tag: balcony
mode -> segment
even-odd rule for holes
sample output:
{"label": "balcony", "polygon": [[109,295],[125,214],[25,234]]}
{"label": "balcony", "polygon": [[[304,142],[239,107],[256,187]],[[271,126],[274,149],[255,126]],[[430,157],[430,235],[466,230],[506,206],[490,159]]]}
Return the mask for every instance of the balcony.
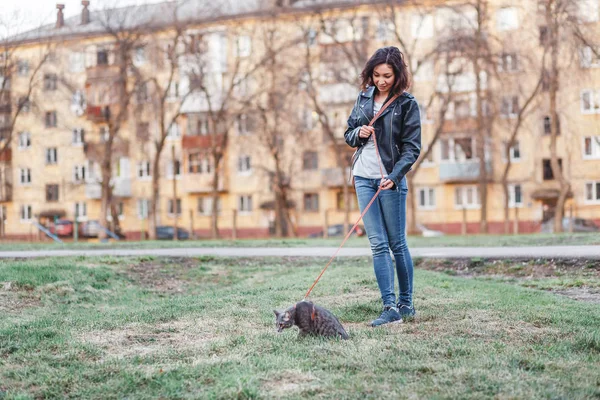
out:
{"label": "balcony", "polygon": [[[439,173],[440,181],[447,183],[457,183],[474,182],[478,180],[480,173],[480,166],[478,160],[471,160],[463,162],[441,162],[439,168]],[[490,161],[486,161],[485,163],[488,176],[491,175],[492,170]]]}
{"label": "balcony", "polygon": [[87,83],[94,83],[94,81],[99,81],[104,83],[108,81],[108,82],[112,82],[116,81],[119,77],[119,65],[96,65],[96,66],[88,68],[86,70]]}
{"label": "balcony", "polygon": [[[8,148],[6,148],[2,151],[0,151],[0,162],[4,162],[9,163],[12,161],[12,149]],[[0,167],[1,169],[1,165]]]}
{"label": "balcony", "polygon": [[[182,187],[185,192],[190,194],[193,193],[212,193],[212,184],[213,174],[211,173],[196,174],[192,173],[187,173],[183,175],[182,182]],[[218,191],[222,192],[226,191],[225,187],[228,187],[228,180],[224,175],[219,176]]]}
{"label": "balcony", "polygon": [[[211,135],[184,135],[182,138],[182,148],[187,150],[198,149],[206,149],[210,148],[213,138]],[[213,136],[217,146],[223,146],[223,141],[224,135],[220,134]]]}
{"label": "balcony", "polygon": [[[101,142],[97,143],[87,143],[87,141],[84,145],[84,153],[89,160],[94,161],[99,161],[104,158],[105,150],[105,143]],[[112,147],[111,155],[113,158],[120,157],[127,157],[129,154],[129,140],[115,138]]]}
{"label": "balcony", "polygon": [[349,186],[350,168],[348,167],[344,168],[337,167],[333,168],[321,169],[321,186],[330,188],[341,187],[345,185]]}
{"label": "balcony", "polygon": [[132,180],[125,178],[116,178],[112,180],[113,188],[113,196],[118,197],[122,197],[127,198],[132,196]]}
{"label": "balcony", "polygon": [[91,181],[90,183],[86,183],[85,188],[85,195],[87,199],[90,199],[97,200],[101,199],[101,184],[96,182],[92,183]]}
{"label": "balcony", "polygon": [[[112,192],[114,197],[128,198],[132,196],[132,180],[124,178],[114,178],[111,183],[113,186]],[[90,182],[86,183],[85,190],[85,194],[87,199],[97,200],[101,199],[102,193],[102,188],[100,182]]]}
{"label": "balcony", "polygon": [[86,109],[86,115],[87,119],[94,123],[102,123],[106,122],[110,118],[111,112],[110,108],[107,106],[98,106],[88,105]]}

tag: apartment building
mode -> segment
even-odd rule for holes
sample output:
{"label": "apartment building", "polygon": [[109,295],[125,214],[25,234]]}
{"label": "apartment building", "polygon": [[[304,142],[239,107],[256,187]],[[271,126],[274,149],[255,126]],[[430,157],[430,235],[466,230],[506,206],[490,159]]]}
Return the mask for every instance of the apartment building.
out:
{"label": "apartment building", "polygon": [[[134,9],[98,10],[84,0],[80,16],[65,19],[59,6],[56,24],[10,38],[8,49],[15,66],[5,77],[0,114],[0,135],[8,146],[0,154],[0,208],[4,222],[1,233],[7,238],[28,238],[37,231],[31,222],[63,218],[82,222],[101,219],[103,163],[110,148],[112,211],[108,219],[117,218],[122,232],[133,239],[148,232],[154,163],[162,125],[167,131],[159,161],[158,225],[178,224],[202,237],[210,236],[213,205],[214,147],[225,148],[218,170],[217,222],[221,236],[264,237],[275,232],[273,170],[280,161],[288,179],[290,223],[300,236],[320,231],[323,226],[345,221],[343,190],[348,172],[336,162],[353,154],[343,141],[346,120],[358,93],[357,76],[367,57],[380,46],[404,46],[415,77],[411,90],[421,105],[424,153],[436,139],[413,179],[416,223],[449,233],[478,232],[482,212],[478,182],[482,164],[487,172],[489,232],[504,232],[504,194],[501,180],[506,163],[506,146],[528,95],[534,91],[540,75],[545,37],[538,2],[488,2],[485,29],[496,57],[494,70],[480,71],[479,80],[464,57],[432,57],[443,38],[469,36],[478,17],[468,5],[440,6],[439,2],[388,5],[386,1],[294,1],[266,3],[238,2],[211,8],[201,3],[161,3]],[[600,65],[595,47],[576,44],[576,62],[566,56],[561,62],[558,152],[563,172],[572,185],[566,213],[600,222]],[[508,173],[510,231],[535,232],[552,214],[560,188],[550,169],[550,122],[546,81],[520,124],[518,137],[508,153],[512,165]],[[581,0],[587,29],[597,31],[599,14],[597,2]],[[475,127],[479,111],[494,117],[481,145]],[[274,124],[283,134],[276,161],[266,133]],[[118,62],[127,43],[132,64],[124,85]],[[252,106],[252,98],[272,96],[286,105],[273,100],[265,111]],[[275,49],[282,53],[269,71],[264,56]],[[156,103],[157,87],[167,90],[162,113]],[[350,187],[350,221],[358,217],[355,196]],[[478,112],[477,81],[481,90],[490,93]],[[113,132],[115,117],[125,107],[116,136]],[[131,91],[127,104],[119,90]],[[171,124],[160,119],[161,114],[173,119]],[[175,52],[177,68],[170,74]],[[439,113],[446,101],[446,113]]]}

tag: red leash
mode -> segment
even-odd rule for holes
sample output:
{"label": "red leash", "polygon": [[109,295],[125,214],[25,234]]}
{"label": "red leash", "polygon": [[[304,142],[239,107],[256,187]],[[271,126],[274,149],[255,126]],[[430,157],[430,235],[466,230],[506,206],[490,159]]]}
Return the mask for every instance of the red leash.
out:
{"label": "red leash", "polygon": [[[380,185],[377,191],[363,211],[354,225],[349,231],[340,245],[316,279],[304,296],[304,300],[306,300],[311,292],[326,270],[335,258],[350,236],[353,231],[358,225],[361,220],[382,190]],[[398,93],[385,103],[371,121],[368,126],[372,126],[374,123],[390,104],[400,96]],[[372,135],[379,164],[380,171],[383,179],[385,177],[383,170],[381,159],[378,149],[376,135],[373,133]]]}

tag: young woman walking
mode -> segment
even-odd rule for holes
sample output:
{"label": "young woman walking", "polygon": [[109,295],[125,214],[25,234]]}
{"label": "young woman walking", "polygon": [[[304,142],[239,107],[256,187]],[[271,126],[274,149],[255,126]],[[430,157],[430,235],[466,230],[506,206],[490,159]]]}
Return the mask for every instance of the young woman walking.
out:
{"label": "young woman walking", "polygon": [[[385,47],[376,51],[366,64],[361,74],[362,84],[360,93],[349,118],[345,138],[348,145],[357,149],[354,155],[352,169],[359,206],[361,213],[381,186],[382,190],[363,218],[373,257],[374,270],[383,303],[383,313],[370,324],[374,327],[416,315],[413,300],[413,264],[406,240],[406,206],[407,186],[405,176],[419,156],[421,147],[421,124],[418,104],[412,95],[406,92],[409,86],[409,76],[403,55],[397,47]],[[398,95],[381,114],[372,126],[367,126],[384,104]],[[399,284],[399,295],[396,300],[394,286],[397,273]],[[390,248],[394,256],[396,273],[390,255]],[[373,139],[372,135],[376,136],[377,150]]]}

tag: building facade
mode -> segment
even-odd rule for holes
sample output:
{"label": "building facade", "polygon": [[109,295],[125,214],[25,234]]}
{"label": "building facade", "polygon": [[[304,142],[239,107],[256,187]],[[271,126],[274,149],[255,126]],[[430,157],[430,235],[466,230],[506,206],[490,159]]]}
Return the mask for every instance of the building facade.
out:
{"label": "building facade", "polygon": [[[553,212],[560,189],[550,166],[550,126],[548,90],[543,74],[545,36],[538,1],[504,2],[489,0],[483,16],[468,5],[433,2],[389,5],[385,2],[289,2],[260,5],[234,5],[210,12],[198,5],[167,3],[107,11],[94,11],[86,0],[80,16],[64,20],[60,7],[56,24],[17,36],[6,41],[5,65],[0,113],[0,207],[4,239],[37,237],[36,221],[46,226],[59,218],[84,222],[101,219],[103,165],[110,162],[111,220],[118,219],[121,232],[132,239],[148,233],[155,158],[160,144],[157,215],[158,225],[177,225],[203,237],[210,237],[214,198],[215,150],[222,151],[216,188],[219,232],[222,236],[267,237],[276,231],[274,200],[280,187],[287,188],[288,228],[300,235],[320,232],[324,225],[341,224],[345,219],[343,188],[348,182],[348,172],[337,160],[351,158],[352,150],[343,141],[346,121],[359,90],[357,77],[366,59],[379,47],[393,45],[403,48],[413,73],[412,91],[421,106],[423,159],[412,179],[416,223],[448,233],[479,233],[481,214],[480,180],[482,165],[487,174],[487,216],[490,233],[540,231]],[[600,223],[600,58],[593,42],[564,45],[562,56],[558,103],[560,128],[557,151],[563,173],[572,186],[565,213]],[[472,55],[459,46],[447,48],[473,35],[473,26],[482,26],[488,39],[486,64],[475,74]],[[597,1],[579,1],[587,11],[581,17],[587,32],[598,32],[600,13]],[[507,175],[510,223],[506,225],[502,179],[509,155],[511,165]],[[350,187],[350,222],[359,217],[354,193]],[[283,172],[289,184],[277,187],[272,181]],[[487,122],[483,136],[476,128],[479,115]],[[508,152],[506,146],[516,128],[518,133]]]}

